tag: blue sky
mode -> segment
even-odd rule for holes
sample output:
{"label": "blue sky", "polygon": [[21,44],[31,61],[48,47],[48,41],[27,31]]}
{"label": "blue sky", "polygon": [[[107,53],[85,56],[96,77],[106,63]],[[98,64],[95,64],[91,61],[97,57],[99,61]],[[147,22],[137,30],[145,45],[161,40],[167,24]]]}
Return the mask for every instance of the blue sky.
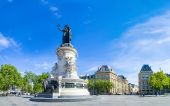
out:
{"label": "blue sky", "polygon": [[113,68],[116,74],[122,74],[126,76],[130,82],[137,84],[137,76],[143,64],[149,64],[155,72],[161,67],[165,72],[170,73],[170,57],[169,53],[170,49],[170,1],[168,0],[96,0],[0,0],[0,64],[13,64],[18,68],[20,72],[28,71],[30,70],[36,73],[51,71],[52,67],[57,60],[55,52],[57,47],[61,44],[62,33],[57,30],[57,24],[63,25],[68,24],[72,27],[73,38],[72,42],[74,46],[78,51],[79,54],[77,62],[78,70],[79,75],[88,73],[91,74],[101,65],[106,64]]}

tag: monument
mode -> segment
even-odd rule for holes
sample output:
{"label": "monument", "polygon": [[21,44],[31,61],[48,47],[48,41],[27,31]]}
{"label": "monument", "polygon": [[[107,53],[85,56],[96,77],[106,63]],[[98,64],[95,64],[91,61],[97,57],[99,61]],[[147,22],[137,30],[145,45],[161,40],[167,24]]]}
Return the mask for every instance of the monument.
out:
{"label": "monument", "polygon": [[51,80],[56,79],[59,83],[59,96],[78,96],[89,95],[89,93],[87,87],[87,82],[84,80],[79,78],[77,74],[77,68],[76,63],[77,55],[78,55],[77,51],[73,46],[71,43],[72,36],[71,29],[69,26],[70,25],[65,25],[65,26],[62,30],[58,24],[58,27],[59,31],[63,32],[62,41],[62,43],[59,48],[57,48],[56,52],[58,59],[58,63],[56,63],[51,72],[51,74],[52,78],[48,78]]}
{"label": "monument", "polygon": [[[44,98],[63,98],[80,97],[77,99],[79,99],[86,96],[86,97],[90,95],[88,91],[87,85],[87,81],[79,78],[77,74],[77,70],[76,61],[78,55],[77,51],[73,46],[71,43],[72,36],[71,29],[69,26],[70,25],[65,25],[65,26],[62,30],[58,24],[58,30],[62,32],[63,32],[62,40],[62,44],[57,48],[56,53],[56,54],[58,58],[58,62],[56,63],[55,64],[51,71],[49,75],[49,78],[47,79],[43,82],[44,92],[40,94],[37,95],[37,98],[39,97]],[[31,99],[31,100],[35,101],[40,99]],[[57,101],[61,99],[56,99]],[[69,100],[71,99],[66,99]]]}

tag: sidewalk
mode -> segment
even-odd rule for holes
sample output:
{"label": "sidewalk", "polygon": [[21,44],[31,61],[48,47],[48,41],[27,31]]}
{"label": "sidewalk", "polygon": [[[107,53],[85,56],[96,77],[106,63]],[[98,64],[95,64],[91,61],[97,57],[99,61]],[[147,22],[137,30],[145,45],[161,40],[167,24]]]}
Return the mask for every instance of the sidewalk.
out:
{"label": "sidewalk", "polygon": [[169,94],[167,95],[143,95],[145,96],[139,95],[141,97],[164,97],[169,96]]}

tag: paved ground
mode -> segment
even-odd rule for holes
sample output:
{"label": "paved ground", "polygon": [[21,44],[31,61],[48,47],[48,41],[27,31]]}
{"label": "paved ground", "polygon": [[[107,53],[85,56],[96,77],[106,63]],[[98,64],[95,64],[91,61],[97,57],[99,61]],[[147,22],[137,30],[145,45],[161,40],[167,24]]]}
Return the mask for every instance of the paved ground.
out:
{"label": "paved ground", "polygon": [[162,97],[147,97],[131,96],[132,95],[126,96],[116,95],[112,95],[110,96],[99,96],[98,95],[99,99],[91,101],[75,102],[53,102],[49,103],[43,102],[35,102],[29,101],[29,98],[17,97],[13,96],[9,97],[0,97],[0,106],[170,106],[170,96]]}

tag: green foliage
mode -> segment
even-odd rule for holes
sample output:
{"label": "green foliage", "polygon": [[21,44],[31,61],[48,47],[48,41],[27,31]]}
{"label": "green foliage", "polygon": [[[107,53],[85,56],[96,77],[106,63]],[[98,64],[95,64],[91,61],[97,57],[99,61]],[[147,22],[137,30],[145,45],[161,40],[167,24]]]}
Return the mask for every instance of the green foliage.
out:
{"label": "green foliage", "polygon": [[155,73],[150,77],[149,83],[152,88],[156,90],[160,90],[158,91],[165,89],[163,88],[167,88],[169,85],[169,79],[167,75],[162,72],[164,71],[160,71]]}
{"label": "green foliage", "polygon": [[43,92],[43,88],[42,83],[36,82],[34,85],[33,89],[33,93],[38,93]]}
{"label": "green foliage", "polygon": [[42,73],[42,74],[37,76],[36,79],[36,81],[34,83],[34,89],[33,87],[34,93],[36,93],[43,92],[43,88],[42,83],[44,80],[48,78],[48,73]]}
{"label": "green foliage", "polygon": [[26,71],[24,77],[22,79],[22,88],[21,88],[23,92],[26,92],[33,93],[33,87],[32,86],[34,85],[32,85],[36,80],[37,75],[34,73],[30,71]]}
{"label": "green foliage", "polygon": [[95,86],[94,85],[94,80],[88,80],[88,89],[92,90],[92,88],[93,90]]}
{"label": "green foliage", "polygon": [[3,90],[4,84],[4,78],[0,72],[0,90]]}
{"label": "green foliage", "polygon": [[20,87],[23,92],[36,93],[41,92],[43,91],[43,87],[42,84],[43,80],[48,78],[48,73],[42,73],[41,75],[37,75],[34,73],[30,71],[25,72],[25,74],[22,78],[21,75],[16,68],[16,67],[13,66],[8,64],[3,64],[5,65],[1,65],[0,70],[0,92],[1,90],[4,91],[9,90],[9,88],[13,86]]}
{"label": "green foliage", "polygon": [[21,75],[16,68],[16,67],[13,66],[9,64],[3,64],[5,65],[1,65],[0,70],[0,90],[5,91],[7,90],[12,86],[20,87],[22,84],[21,78],[22,80]]}
{"label": "green foliage", "polygon": [[42,73],[41,75],[37,75],[34,73],[30,71],[29,72],[25,72],[25,74],[22,81],[23,82],[22,91],[26,92],[35,93],[42,92],[43,91],[43,87],[42,84],[43,80],[48,78],[48,73]]}
{"label": "green foliage", "polygon": [[168,87],[170,90],[170,79],[169,77],[169,82]]}
{"label": "green foliage", "polygon": [[37,79],[39,83],[41,83],[46,79],[48,78],[48,73],[42,73],[40,76],[39,74],[37,78],[39,79]]}
{"label": "green foliage", "polygon": [[114,87],[113,83],[111,83],[111,82],[107,80],[104,84],[105,84],[105,86],[107,93]]}
{"label": "green foliage", "polygon": [[25,75],[22,79],[22,85],[21,89],[23,92],[27,92],[32,93],[33,92],[31,83],[28,82],[28,79],[26,79]]}
{"label": "green foliage", "polygon": [[29,83],[35,82],[37,75],[34,73],[30,71],[26,71],[24,76],[25,80]]}
{"label": "green foliage", "polygon": [[104,92],[109,93],[112,88],[114,87],[113,83],[108,80],[103,80],[95,79],[93,80],[89,80],[88,83],[88,89],[91,90],[95,90],[98,92],[96,93],[100,93]]}

